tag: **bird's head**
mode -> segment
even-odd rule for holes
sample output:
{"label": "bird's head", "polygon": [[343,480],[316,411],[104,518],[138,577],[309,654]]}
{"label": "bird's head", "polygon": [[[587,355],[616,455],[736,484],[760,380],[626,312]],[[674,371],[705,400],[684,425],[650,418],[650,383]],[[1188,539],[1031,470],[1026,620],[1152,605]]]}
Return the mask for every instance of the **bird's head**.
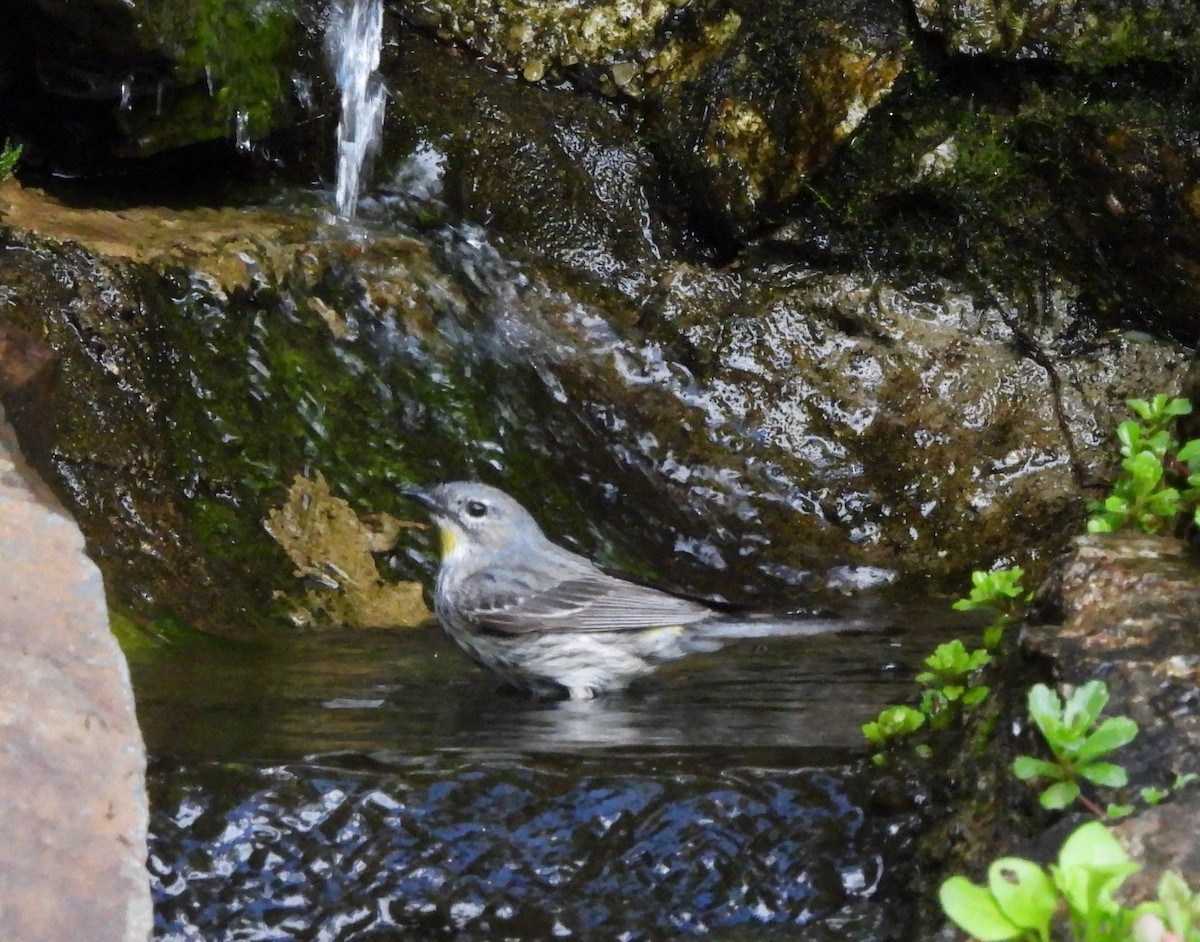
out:
{"label": "bird's head", "polygon": [[451,482],[438,485],[430,489],[404,488],[403,495],[428,510],[439,529],[443,564],[464,558],[470,553],[490,556],[507,551],[525,541],[545,539],[536,522],[520,503],[497,488],[474,482]]}

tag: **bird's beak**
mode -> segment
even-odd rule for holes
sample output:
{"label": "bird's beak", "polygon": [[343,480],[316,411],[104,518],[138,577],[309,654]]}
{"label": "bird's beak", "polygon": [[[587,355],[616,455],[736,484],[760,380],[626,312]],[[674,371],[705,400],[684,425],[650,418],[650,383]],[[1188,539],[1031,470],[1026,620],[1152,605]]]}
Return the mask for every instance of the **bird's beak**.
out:
{"label": "bird's beak", "polygon": [[401,495],[407,499],[430,511],[435,511],[439,509],[439,505],[435,498],[427,491],[415,486],[407,486],[400,489]]}

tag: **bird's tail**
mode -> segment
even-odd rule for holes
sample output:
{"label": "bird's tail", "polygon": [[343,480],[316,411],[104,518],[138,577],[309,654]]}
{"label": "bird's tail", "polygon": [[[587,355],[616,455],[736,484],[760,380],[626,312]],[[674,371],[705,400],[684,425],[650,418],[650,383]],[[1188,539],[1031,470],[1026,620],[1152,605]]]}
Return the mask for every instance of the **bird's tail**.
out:
{"label": "bird's tail", "polygon": [[863,632],[879,628],[878,624],[859,619],[832,617],[788,617],[764,615],[746,615],[742,616],[725,616],[689,625],[680,640],[687,653],[699,653],[715,651],[734,641],[779,638],[791,638],[843,632]]}

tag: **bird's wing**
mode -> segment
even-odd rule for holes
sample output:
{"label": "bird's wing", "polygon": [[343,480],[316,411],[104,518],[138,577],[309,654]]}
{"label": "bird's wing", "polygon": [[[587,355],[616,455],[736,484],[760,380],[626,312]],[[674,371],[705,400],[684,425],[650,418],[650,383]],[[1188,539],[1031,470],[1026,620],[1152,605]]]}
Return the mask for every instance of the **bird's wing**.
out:
{"label": "bird's wing", "polygon": [[610,576],[595,568],[577,569],[559,578],[550,577],[545,571],[514,567],[504,570],[502,576],[487,570],[475,573],[462,581],[455,591],[455,606],[478,630],[509,635],[558,630],[579,631],[634,630],[690,624],[713,616],[712,610],[700,603]]}

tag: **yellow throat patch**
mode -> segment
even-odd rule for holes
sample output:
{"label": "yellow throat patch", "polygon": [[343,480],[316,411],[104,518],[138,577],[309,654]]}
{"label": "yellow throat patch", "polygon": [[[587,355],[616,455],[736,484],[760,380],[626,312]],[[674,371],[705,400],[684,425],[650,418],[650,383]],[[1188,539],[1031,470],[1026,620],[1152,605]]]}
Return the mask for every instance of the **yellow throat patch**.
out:
{"label": "yellow throat patch", "polygon": [[451,554],[457,544],[457,539],[453,532],[448,528],[443,527],[438,529],[440,530],[440,547],[442,556],[445,557]]}

